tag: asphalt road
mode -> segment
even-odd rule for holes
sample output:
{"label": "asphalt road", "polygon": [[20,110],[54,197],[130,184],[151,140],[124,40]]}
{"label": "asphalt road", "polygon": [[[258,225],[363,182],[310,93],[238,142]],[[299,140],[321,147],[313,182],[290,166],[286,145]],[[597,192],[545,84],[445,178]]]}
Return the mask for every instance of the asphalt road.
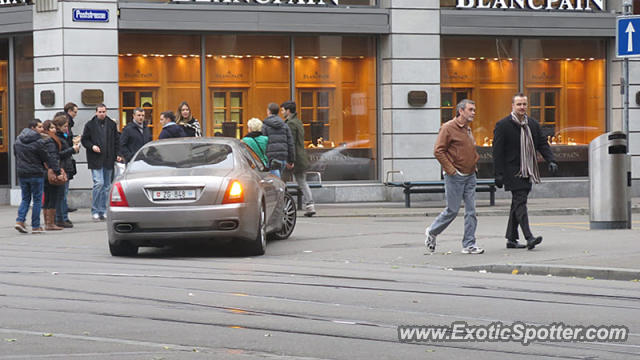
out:
{"label": "asphalt road", "polygon": [[[266,257],[236,257],[224,247],[165,249],[143,249],[138,258],[113,258],[108,253],[104,223],[93,223],[86,212],[74,213],[76,228],[43,235],[20,235],[8,224],[0,228],[0,359],[401,359],[640,359],[640,286],[638,282],[559,277],[511,275],[447,270],[464,264],[491,263],[502,259],[562,262],[564,245],[572,242],[581,254],[583,241],[610,233],[593,234],[586,230],[583,217],[532,218],[536,230],[546,235],[542,247],[533,251],[505,249],[501,236],[505,219],[498,217],[481,218],[478,230],[479,244],[487,249],[487,255],[460,255],[461,219],[440,236],[436,255],[425,255],[423,248],[425,217],[333,218],[300,218],[292,239],[269,243]],[[517,342],[437,342],[401,343],[398,339],[398,325],[449,325],[456,320],[475,325],[522,322],[533,326],[562,322],[568,325],[625,325],[631,330],[627,341],[619,343],[538,342],[525,346]],[[632,242],[638,231],[623,231],[617,240]]]}

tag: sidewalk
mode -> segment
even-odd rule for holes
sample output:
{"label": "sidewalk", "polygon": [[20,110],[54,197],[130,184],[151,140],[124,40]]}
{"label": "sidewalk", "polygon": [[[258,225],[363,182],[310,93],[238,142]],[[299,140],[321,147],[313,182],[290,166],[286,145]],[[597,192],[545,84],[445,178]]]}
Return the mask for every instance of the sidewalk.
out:
{"label": "sidewalk", "polygon": [[[406,262],[420,261],[426,266],[465,271],[573,277],[585,279],[604,279],[640,282],[640,220],[640,198],[632,198],[632,230],[589,230],[589,198],[564,198],[542,199],[538,198],[527,201],[533,227],[544,232],[545,241],[541,247],[532,251],[508,249],[504,247],[503,233],[510,207],[510,199],[496,199],[496,206],[489,206],[488,200],[478,200],[476,210],[479,217],[479,229],[485,226],[485,234],[478,232],[477,237],[487,251],[484,255],[471,256],[458,254],[457,246],[460,234],[445,231],[439,238],[445,250],[436,251],[433,255],[424,255],[421,260],[414,257]],[[412,202],[412,208],[405,208],[403,203],[378,203],[316,204],[317,216],[321,218],[375,217],[411,217],[424,219],[425,224],[433,220],[444,208],[445,201]],[[424,234],[416,234],[416,243],[403,244],[415,252],[424,253]],[[535,218],[541,216],[552,217],[551,221],[543,224],[537,223]],[[490,235],[486,234],[486,224],[498,224],[489,228]],[[456,220],[460,225],[463,221],[460,215]],[[504,217],[504,223],[498,220],[497,216]],[[499,231],[492,231],[497,226]],[[446,250],[453,247],[455,251]]]}
{"label": "sidewalk", "polygon": [[[358,217],[362,216],[373,217],[416,216],[424,216],[435,217],[445,208],[445,200],[437,201],[412,201],[412,208],[405,208],[404,202],[382,202],[348,203],[316,204],[317,216],[322,217]],[[589,198],[535,198],[528,200],[529,216],[574,215],[589,215]],[[488,200],[476,200],[476,206],[477,216],[508,216],[510,208],[510,199],[496,199],[496,206],[490,206]],[[632,198],[632,213],[640,213],[640,198]],[[463,208],[459,212],[463,214]]]}

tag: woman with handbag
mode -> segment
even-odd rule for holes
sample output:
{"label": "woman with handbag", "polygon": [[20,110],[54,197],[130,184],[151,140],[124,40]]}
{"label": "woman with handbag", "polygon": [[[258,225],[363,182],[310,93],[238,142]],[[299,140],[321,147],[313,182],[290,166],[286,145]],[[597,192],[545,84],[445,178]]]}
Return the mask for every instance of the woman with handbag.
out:
{"label": "woman with handbag", "polygon": [[45,220],[45,231],[61,230],[64,228],[55,225],[55,220],[56,204],[62,202],[64,195],[64,185],[67,180],[66,172],[60,165],[60,153],[62,149],[62,141],[56,135],[56,127],[50,119],[43,123],[44,133],[47,137],[47,150],[52,161],[51,167],[48,168],[44,186],[44,200],[43,209]]}
{"label": "woman with handbag", "polygon": [[71,228],[74,226],[65,212],[65,199],[64,194],[68,186],[69,181],[72,179],[76,172],[73,155],[79,152],[79,142],[68,141],[68,139],[64,136],[67,135],[69,123],[68,117],[64,113],[60,113],[54,117],[53,123],[56,128],[56,137],[61,140],[60,161],[60,167],[64,170],[67,175],[67,181],[65,181],[62,199],[56,203],[55,222],[56,227]]}

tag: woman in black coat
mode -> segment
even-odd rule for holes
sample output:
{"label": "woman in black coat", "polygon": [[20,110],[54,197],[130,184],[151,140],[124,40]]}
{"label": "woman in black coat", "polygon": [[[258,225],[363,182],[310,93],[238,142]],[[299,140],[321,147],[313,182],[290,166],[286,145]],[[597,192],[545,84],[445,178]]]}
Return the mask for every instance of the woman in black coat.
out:
{"label": "woman in black coat", "polygon": [[[44,202],[42,207],[45,220],[45,231],[62,230],[63,228],[55,225],[55,215],[57,206],[64,198],[64,185],[59,185],[51,184],[48,180],[48,176],[45,174],[44,189]],[[46,148],[50,161],[50,167],[57,175],[61,175],[60,155],[64,141],[59,139],[56,135],[57,129],[51,120],[48,120],[43,123],[43,136],[46,140]]]}
{"label": "woman in black coat", "polygon": [[187,137],[202,137],[200,124],[198,120],[192,116],[192,113],[189,104],[185,101],[183,101],[178,108],[176,120],[176,124],[182,126],[184,130]]}

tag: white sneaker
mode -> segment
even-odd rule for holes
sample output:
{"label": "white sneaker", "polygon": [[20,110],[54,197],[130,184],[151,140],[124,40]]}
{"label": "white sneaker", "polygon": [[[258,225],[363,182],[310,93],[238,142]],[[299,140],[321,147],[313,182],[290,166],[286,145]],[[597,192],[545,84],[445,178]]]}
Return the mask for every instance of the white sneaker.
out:
{"label": "white sneaker", "polygon": [[311,217],[315,215],[316,213],[315,208],[313,203],[309,203],[305,205],[305,211],[304,216],[309,217]]}
{"label": "white sneaker", "polygon": [[466,254],[483,254],[485,250],[476,246],[468,246],[470,247],[463,248],[461,252],[461,253]]}
{"label": "white sneaker", "polygon": [[425,235],[427,236],[425,240],[425,245],[427,249],[428,250],[433,253],[435,251],[436,245],[436,236],[430,233],[430,228],[425,229]]}
{"label": "white sneaker", "polygon": [[100,221],[100,217],[99,214],[95,213],[91,215],[93,216],[92,217],[93,221]]}

